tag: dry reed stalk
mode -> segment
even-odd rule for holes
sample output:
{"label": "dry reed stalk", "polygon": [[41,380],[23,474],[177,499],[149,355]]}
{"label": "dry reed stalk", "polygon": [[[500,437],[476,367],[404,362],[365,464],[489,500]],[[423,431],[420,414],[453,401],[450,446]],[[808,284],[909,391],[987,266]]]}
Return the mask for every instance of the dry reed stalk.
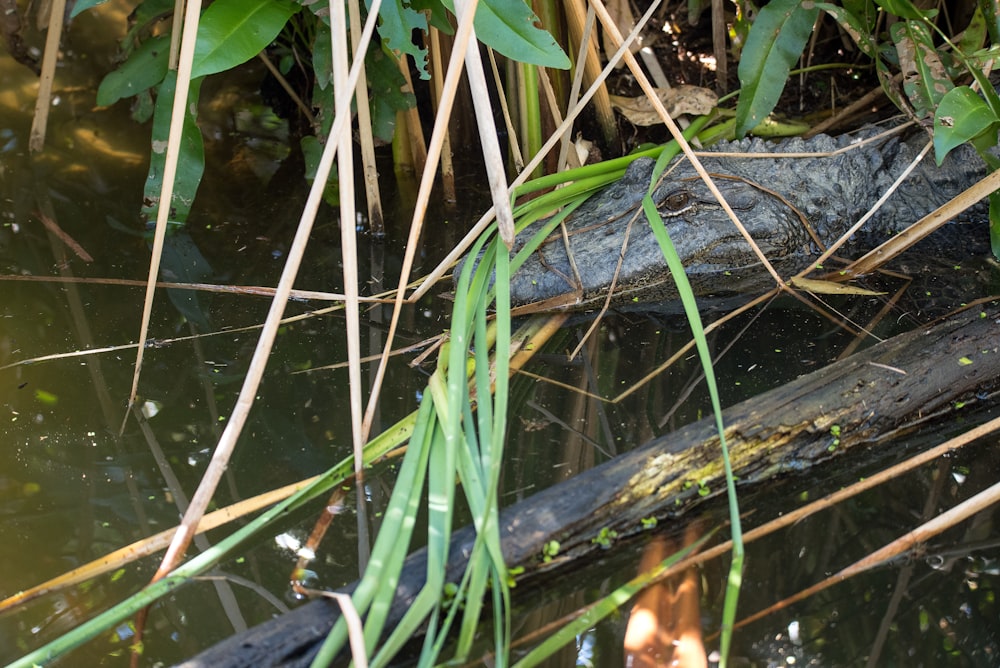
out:
{"label": "dry reed stalk", "polygon": [[[406,136],[408,140],[409,150],[408,162],[414,171],[418,171],[422,173],[428,158],[425,140],[422,126],[417,108],[413,106],[402,113],[405,119]],[[399,70],[405,82],[401,92],[413,94],[413,86],[408,64],[405,58],[400,58],[399,63]]]}
{"label": "dry reed stalk", "polygon": [[[497,221],[499,235],[508,250],[512,248],[515,240],[515,227],[502,155],[494,121],[485,74],[482,64],[478,41],[473,28],[470,34],[471,39],[466,48],[465,58],[466,72],[472,94],[483,156]],[[455,9],[460,21],[464,15],[474,15],[478,0],[456,0]]]}
{"label": "dry reed stalk", "polygon": [[362,428],[362,434],[366,439],[370,432],[388,360],[401,312],[405,294],[433,185],[436,167],[442,148],[463,67],[462,54],[469,44],[472,32],[472,14],[460,20],[456,34],[428,151],[427,160],[421,173],[421,179],[403,260],[384,349],[375,376]]}
{"label": "dry reed stalk", "polygon": [[721,94],[728,92],[728,51],[726,46],[727,28],[725,20],[725,12],[723,0],[711,0],[712,35],[713,39],[713,53],[716,63],[716,91]]}
{"label": "dry reed stalk", "polygon": [[[593,7],[588,6],[583,32],[583,38],[580,42],[579,48],[575,62],[580,62],[584,59],[595,21],[595,13]],[[572,118],[570,118],[568,127],[560,133],[560,147],[557,162],[558,168],[562,169],[567,163],[567,156],[573,143],[572,130]],[[573,109],[577,105],[580,90],[583,82],[584,68],[576,68],[567,102],[567,109]],[[566,118],[560,126],[566,125]],[[602,79],[607,75],[602,72]]]}
{"label": "dry reed stalk", "polygon": [[981,200],[1000,187],[1000,170],[990,174],[945,204],[910,226],[907,230],[896,235],[850,264],[845,271],[852,275],[858,275],[869,273],[908,248],[964,211]]}
{"label": "dry reed stalk", "polygon": [[[637,37],[659,4],[659,0],[655,0],[630,33],[623,43],[602,70],[600,79],[591,85],[575,106],[567,113],[564,121],[550,136],[536,156],[532,158],[510,185],[511,193],[517,187],[526,182],[535,168],[549,151],[571,127],[576,118],[595,95],[606,77],[622,58],[629,45]],[[438,265],[435,269],[430,272],[410,296],[408,301],[415,301],[424,295],[458,260],[487,228],[494,218],[494,209],[490,208],[466,235]]]}
{"label": "dry reed stalk", "polygon": [[[594,96],[594,108],[606,142],[611,143],[617,138],[617,127],[609,93],[603,83],[607,75],[601,68],[596,45],[596,41],[591,33],[590,38],[585,40],[584,28],[586,13],[583,0],[572,0],[564,5],[567,24],[572,38],[578,44],[586,46],[586,56],[583,61],[584,76],[591,85],[597,85]],[[576,65],[579,69],[579,59]]]}
{"label": "dry reed stalk", "polygon": [[[363,572],[369,556],[369,546],[367,536],[367,522],[363,492],[363,450],[366,439],[362,429],[364,406],[362,397],[360,312],[358,278],[353,143],[352,126],[344,123],[337,135],[331,135],[327,141],[338,143],[338,168],[342,265],[344,278],[346,327],[352,443],[358,500],[357,513],[359,566]],[[331,23],[331,43],[334,90],[350,90],[357,93],[368,90],[362,79],[364,72],[364,54],[367,49],[367,42],[362,50],[356,51],[354,60],[359,72],[356,84],[348,84],[348,26],[344,3],[337,0],[329,0]],[[350,99],[337,96],[334,115],[351,117]],[[367,106],[367,95],[363,97],[357,94],[357,110]],[[351,0],[355,12],[360,13],[355,0]],[[370,121],[366,132],[371,140]]]}
{"label": "dry reed stalk", "polygon": [[[444,74],[442,68],[443,56],[440,32],[432,26],[429,28],[430,46],[430,59],[432,70],[432,91],[435,108],[442,98]],[[440,157],[442,188],[446,202],[456,202],[457,198],[455,186],[455,176],[451,143],[451,133],[446,130],[442,139],[442,145]]]}
{"label": "dry reed stalk", "polygon": [[741,627],[835,585],[855,576],[882,565],[926,543],[932,538],[1000,502],[1000,482],[986,489],[926,522],[888,544],[819,582],[805,589],[739,621],[735,626]]}
{"label": "dry reed stalk", "polygon": [[487,49],[502,116],[509,139],[509,148],[512,160],[517,169],[523,168],[524,163],[523,154],[521,150],[520,141],[521,134],[515,128],[506,92],[507,88],[504,84],[496,60],[495,54],[492,49]]}
{"label": "dry reed stalk", "polygon": [[[165,157],[164,170],[149,268],[132,383],[127,403],[128,409],[133,406],[136,397],[158,275],[174,188],[185,116],[201,7],[201,0],[191,0],[186,8],[171,118]],[[127,409],[119,430],[119,435],[123,434],[128,415]]]}
{"label": "dry reed stalk", "polygon": [[[356,106],[361,154],[365,188],[369,228],[372,235],[377,238],[382,238],[385,234],[384,217],[380,194],[372,129],[370,108],[368,103],[369,95],[365,70],[362,63],[355,98],[358,102]],[[361,30],[360,11],[357,0],[353,0],[348,4],[351,44],[356,58],[364,61],[365,53],[358,50]],[[354,227],[352,218],[351,226]]]}
{"label": "dry reed stalk", "polygon": [[[677,125],[669,115],[638,63],[629,50],[623,54],[626,63],[636,80],[678,144],[708,188],[753,250],[755,254],[774,279],[777,286],[785,288],[784,282],[742,224],[736,214],[717,187],[684,137]],[[600,0],[594,0],[593,5],[606,34],[617,44],[621,45],[624,39]]]}
{"label": "dry reed stalk", "polygon": [[[325,147],[280,279],[236,404],[201,482],[153,580],[159,580],[178,564],[187,548],[223,474],[227,467],[237,440],[252,407],[293,284],[322,198],[322,194],[337,151],[337,142],[330,140]],[[339,88],[338,102],[341,107],[347,105],[357,83],[360,61],[356,60],[350,71],[346,85]],[[381,0],[374,0],[362,36],[361,44],[367,45],[373,32]],[[351,119],[349,113],[335,116],[330,137],[338,137]],[[185,21],[185,35],[182,41],[182,66],[187,39],[189,24]]]}
{"label": "dry reed stalk", "polygon": [[40,152],[44,146],[55,71],[58,59],[60,41],[62,34],[66,0],[54,0],[50,9],[49,19],[41,69],[38,94],[35,111],[29,137],[29,152],[36,153]]}

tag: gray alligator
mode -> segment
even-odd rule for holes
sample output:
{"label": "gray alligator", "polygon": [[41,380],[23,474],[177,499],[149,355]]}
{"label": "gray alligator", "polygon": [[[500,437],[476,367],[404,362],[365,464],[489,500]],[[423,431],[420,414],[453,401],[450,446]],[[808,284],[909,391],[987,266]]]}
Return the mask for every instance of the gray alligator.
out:
{"label": "gray alligator", "polygon": [[[754,240],[784,279],[806,268],[821,250],[801,220],[804,216],[824,246],[838,239],[875,203],[918,154],[928,137],[920,131],[907,138],[888,137],[833,156],[791,158],[793,154],[828,153],[878,134],[878,130],[869,127],[858,134],[771,143],[756,139],[719,145],[713,151],[731,153],[782,153],[791,157],[760,157],[703,156],[701,161]],[[513,305],[544,304],[574,309],[595,308],[602,304],[612,283],[623,246],[624,260],[612,290],[614,304],[659,302],[677,298],[676,288],[640,204],[650,182],[654,162],[642,157],[631,164],[622,179],[594,195],[566,219],[566,239],[558,229],[530,256],[512,278],[511,297]],[[653,195],[696,295],[705,297],[760,292],[774,287],[774,281],[689,163],[683,156],[668,168]],[[866,225],[863,245],[873,243],[905,228],[984,177],[987,167],[973,149],[964,146],[953,151],[939,168],[930,153]],[[521,247],[545,221],[536,222],[517,235]],[[985,219],[988,211],[982,203],[966,214],[972,219]]]}

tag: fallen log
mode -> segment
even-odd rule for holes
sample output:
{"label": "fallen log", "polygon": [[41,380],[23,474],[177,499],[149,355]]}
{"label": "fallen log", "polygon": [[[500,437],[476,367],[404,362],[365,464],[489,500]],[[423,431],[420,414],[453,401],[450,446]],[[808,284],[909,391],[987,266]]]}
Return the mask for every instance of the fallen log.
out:
{"label": "fallen log", "polygon": [[[993,392],[1000,384],[1000,315],[992,307],[988,313],[974,308],[936,326],[906,333],[725,410],[726,436],[735,473],[742,485],[758,483],[786,473],[801,471],[848,452],[882,445],[921,425],[953,415],[961,404]],[[724,486],[718,436],[711,418],[688,426],[539,493],[502,511],[501,518],[503,554],[508,565],[526,569],[519,580],[564,566],[600,548],[591,541],[603,530],[614,530],[621,538],[642,531],[642,519],[674,517],[705,497],[722,493]],[[307,666],[339,614],[336,604],[323,600],[312,602],[214,646],[182,665],[188,667]],[[396,619],[407,609],[423,583],[427,564],[422,550],[408,557],[393,608]],[[468,527],[454,534],[448,567],[448,581],[458,581],[474,540],[474,531]],[[560,555],[548,564],[541,561],[543,546],[552,540],[560,541]]]}

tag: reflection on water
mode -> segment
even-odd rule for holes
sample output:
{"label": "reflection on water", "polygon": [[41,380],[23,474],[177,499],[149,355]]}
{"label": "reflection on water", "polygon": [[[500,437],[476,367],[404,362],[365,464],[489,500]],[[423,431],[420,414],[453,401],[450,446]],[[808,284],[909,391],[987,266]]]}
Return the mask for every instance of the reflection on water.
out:
{"label": "reflection on water", "polygon": [[[47,150],[33,161],[24,153],[35,89],[33,75],[0,57],[0,274],[69,279],[63,283],[4,280],[0,286],[0,365],[94,348],[118,347],[95,355],[67,357],[0,370],[0,405],[5,426],[0,443],[0,595],[10,595],[177,523],[179,499],[194,490],[233,403],[257,338],[253,327],[264,319],[268,301],[259,295],[199,294],[209,336],[197,336],[164,294],[158,294],[140,389],[141,399],[159,407],[147,422],[129,418],[123,437],[117,436],[129,387],[142,300],[141,287],[80,279],[144,280],[148,253],[139,217],[149,129],[132,123],[124,106],[95,110],[92,92],[110,57],[85,61],[69,50],[60,75]],[[698,361],[688,354],[650,380],[646,377],[688,341],[688,329],[676,316],[627,313],[606,317],[577,360],[567,360],[591,322],[583,316],[571,322],[512,385],[513,416],[501,499],[505,505],[709,413]],[[233,285],[275,285],[305,193],[301,178],[271,153],[263,166],[243,159],[260,157],[258,134],[234,132],[250,113],[210,113],[212,101],[234,100],[241,110],[260,110],[253,69],[226,80],[208,82],[203,93],[210,162],[188,232],[210,268],[208,280]],[[216,503],[222,505],[316,474],[350,452],[346,369],[306,371],[346,360],[343,319],[337,312],[292,323],[282,329],[256,404]],[[856,502],[750,549],[743,604],[751,612],[810,583],[908,528],[933,487],[945,506],[994,480],[997,455],[984,446]],[[217,578],[183,588],[156,607],[147,627],[146,656],[149,661],[176,661],[296,603],[287,590],[295,543],[304,542],[319,507],[295,517],[216,573]],[[992,515],[937,545],[942,562],[918,562],[893,629],[895,661],[917,650],[929,665],[950,665],[942,647],[957,647],[956,665],[988,665],[999,644],[995,623],[996,545],[956,555],[945,548],[990,537]],[[741,316],[710,335],[725,404],[734,403],[828,363],[853,341],[844,328],[788,299],[757,315]],[[740,633],[738,651],[764,664],[791,656],[823,665],[857,665],[875,636],[900,571],[893,566]],[[158,563],[154,556],[0,616],[0,660],[13,659],[124,598],[146,582]],[[530,631],[617,584],[635,567],[639,550],[608,552],[609,556],[540,597],[523,592],[514,630]],[[370,292],[395,284],[407,222],[403,192],[382,187],[393,207],[386,246],[362,240],[361,271]],[[357,578],[357,533],[350,497],[345,521],[335,521],[313,568],[318,586],[335,587]],[[339,233],[334,211],[322,212],[297,288],[341,291]],[[389,365],[376,432],[415,409],[427,371],[407,366],[412,354]],[[481,210],[482,194],[469,176],[467,209],[432,211],[433,235],[417,255],[426,271]],[[431,296],[404,314],[398,346],[420,341],[447,328],[448,302]],[[776,512],[775,495],[817,494],[851,482],[824,474],[815,479],[787,479],[743,502],[763,519]],[[600,625],[579,643],[594,665],[620,665],[622,621]],[[66,665],[90,665],[117,653],[120,666],[133,631],[127,623],[79,651]],[[706,629],[717,628],[724,564],[709,564],[704,572]],[[366,482],[372,535],[392,485],[392,470],[376,469]],[[365,312],[365,352],[380,353],[389,312],[382,306]],[[881,300],[841,298],[836,305],[861,324],[880,309]],[[780,635],[793,619],[805,631],[804,645]],[[883,336],[910,324],[897,313],[878,328]],[[287,314],[304,314],[327,304],[295,300]],[[87,254],[81,255],[41,222],[45,217]],[[961,483],[952,474],[963,465],[969,473]],[[391,185],[392,166],[384,165],[382,178]]]}

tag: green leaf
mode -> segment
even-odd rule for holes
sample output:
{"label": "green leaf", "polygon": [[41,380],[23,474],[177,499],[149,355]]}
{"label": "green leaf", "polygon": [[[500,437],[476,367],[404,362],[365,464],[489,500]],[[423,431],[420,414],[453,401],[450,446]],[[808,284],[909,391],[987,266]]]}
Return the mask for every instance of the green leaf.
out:
{"label": "green leaf", "polygon": [[[191,82],[180,147],[180,152],[169,217],[170,221],[177,223],[185,223],[204,171],[204,148],[201,133],[191,110],[197,107],[201,80]],[[176,72],[170,71],[159,89],[154,115],[149,173],[145,184],[143,213],[147,221],[154,221],[157,216],[161,193],[166,152],[176,80]]]}
{"label": "green leaf", "polygon": [[192,79],[228,70],[256,56],[276,37],[290,17],[301,7],[290,0],[217,0],[202,14],[195,50]]}
{"label": "green leaf", "polygon": [[959,52],[969,54],[981,49],[986,44],[987,28],[987,24],[981,8],[977,6],[969,23],[965,30],[961,33],[961,37],[956,43],[956,47]]}
{"label": "green leaf", "polygon": [[331,28],[323,22],[318,22],[312,53],[312,63],[316,84],[321,89],[325,89],[332,83],[332,55]]}
{"label": "green leaf", "polygon": [[138,124],[144,124],[152,118],[155,107],[155,102],[152,95],[152,88],[136,95],[131,105],[130,117]]}
{"label": "green leaf", "polygon": [[798,0],[774,0],[761,9],[750,31],[739,65],[739,76],[742,88],[736,112],[736,135],[742,136],[772,111],[783,89],[790,70],[803,50],[819,11],[815,6],[806,10]]}
{"label": "green leaf", "polygon": [[149,39],[142,44],[121,67],[105,76],[98,89],[96,101],[99,106],[109,106],[121,99],[133,96],[158,84],[164,79],[168,66],[169,35]]}
{"label": "green leaf", "polygon": [[[187,230],[180,230],[165,238],[160,267],[163,277],[172,282],[196,283],[209,281],[215,272],[202,254]],[[167,289],[167,297],[175,307],[187,321],[197,325],[202,332],[210,331],[211,327],[206,311],[207,294],[193,290]]]}
{"label": "green leaf", "polygon": [[994,192],[989,195],[990,235],[991,248],[994,256],[1000,260],[1000,193]]}
{"label": "green leaf", "polygon": [[925,23],[914,21],[902,21],[891,26],[890,33],[895,45],[903,75],[903,88],[918,118],[923,118],[931,115],[944,95],[954,87],[936,50],[930,30]]}
{"label": "green leaf", "polygon": [[416,100],[413,94],[402,92],[405,82],[395,61],[381,48],[370,49],[366,57],[366,75],[368,79],[369,95],[373,132],[375,136],[387,142],[391,141],[395,128],[397,113],[415,107]]}
{"label": "green leaf", "polygon": [[906,107],[899,90],[894,81],[894,75],[886,62],[883,58],[875,59],[876,71],[884,92],[889,100],[899,109],[905,109]]}
{"label": "green leaf", "polygon": [[933,9],[922,11],[918,9],[908,0],[875,0],[877,4],[889,12],[899,17],[906,19],[921,20],[930,19],[936,16],[938,11]]}
{"label": "green leaf", "polygon": [[477,36],[482,42],[508,58],[524,63],[559,69],[569,69],[571,62],[555,41],[551,34],[536,25],[538,19],[527,4],[522,0],[481,0],[476,11],[475,28]]}
{"label": "green leaf", "polygon": [[[997,117],[1000,117],[1000,97],[986,73],[977,66],[971,66],[970,70],[977,83],[982,94],[990,108]],[[997,53],[992,53],[994,58]]]}
{"label": "green leaf", "polygon": [[[424,13],[415,9],[403,0],[387,0],[382,3],[379,12],[379,33],[385,46],[399,59],[404,54],[409,54],[413,59],[416,67],[422,79],[430,79],[426,68],[427,62],[427,50],[417,46],[412,39],[413,30],[426,31],[427,27],[426,17]],[[370,10],[370,0],[366,0],[366,5]]]}
{"label": "green leaf", "polygon": [[935,151],[935,158],[939,166],[950,151],[956,147],[994,128],[1000,119],[980,96],[967,86],[951,89],[942,99],[935,114],[933,139]]}
{"label": "green leaf", "polygon": [[871,59],[877,58],[877,50],[875,42],[872,37],[870,26],[862,22],[859,18],[844,7],[840,7],[829,3],[816,3],[816,7],[830,15],[851,38],[862,52]]}
{"label": "green leaf", "polygon": [[[315,179],[316,172],[323,152],[323,146],[315,136],[307,135],[300,140],[301,147],[305,163],[305,176],[308,182],[312,183]],[[324,201],[333,208],[339,206],[339,191],[337,169],[334,163],[324,188],[322,196]]]}
{"label": "green leaf", "polygon": [[1000,43],[1000,0],[979,0],[978,5],[982,11],[987,30],[994,44]]}
{"label": "green leaf", "polygon": [[74,18],[85,11],[93,8],[107,2],[107,0],[78,0],[72,7],[70,18]]}
{"label": "green leaf", "polygon": [[873,0],[843,0],[841,4],[847,12],[861,21],[864,28],[863,32],[872,36],[875,30],[877,21],[880,13]]}

